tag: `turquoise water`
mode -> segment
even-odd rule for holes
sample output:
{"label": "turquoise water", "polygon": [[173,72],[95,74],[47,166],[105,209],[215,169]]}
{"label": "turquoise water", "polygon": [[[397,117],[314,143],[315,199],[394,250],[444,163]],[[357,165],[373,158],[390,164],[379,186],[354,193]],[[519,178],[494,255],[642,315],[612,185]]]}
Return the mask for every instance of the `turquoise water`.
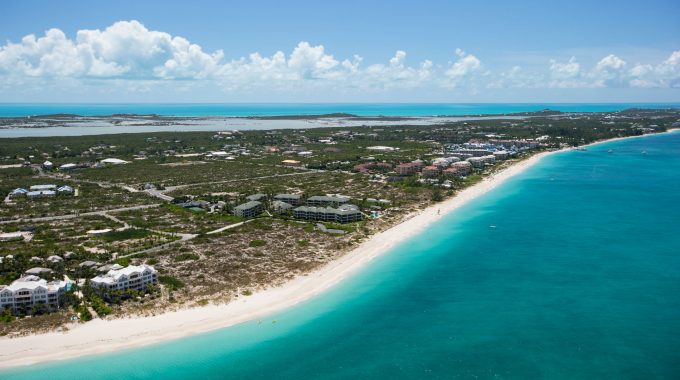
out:
{"label": "turquoise water", "polygon": [[497,379],[678,379],[680,372],[680,221],[680,132],[601,144],[585,152],[575,151],[554,155],[490,193],[469,204],[381,258],[353,278],[326,293],[292,309],[256,321],[194,337],[128,351],[0,372],[1,379],[262,379],[450,379],[454,378]]}
{"label": "turquoise water", "polygon": [[567,112],[602,112],[615,111],[631,108],[680,108],[680,103],[548,103],[544,104],[522,103],[478,103],[460,104],[438,103],[276,103],[189,104],[137,103],[132,104],[118,103],[102,104],[92,103],[88,104],[48,103],[31,104],[19,103],[0,103],[0,117],[43,115],[47,114],[66,113],[88,116],[95,116],[125,113],[130,114],[154,114],[172,116],[232,116],[236,117],[341,113],[349,113],[361,116],[430,116],[447,115],[454,116],[480,114],[497,114],[539,111],[547,108]]}

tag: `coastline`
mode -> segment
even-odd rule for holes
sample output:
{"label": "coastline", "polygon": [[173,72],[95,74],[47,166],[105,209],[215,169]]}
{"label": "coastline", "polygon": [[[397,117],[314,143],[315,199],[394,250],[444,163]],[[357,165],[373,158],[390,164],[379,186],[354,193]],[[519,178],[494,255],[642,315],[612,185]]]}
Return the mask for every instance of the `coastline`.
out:
{"label": "coastline", "polygon": [[[358,271],[373,260],[407,239],[422,232],[426,227],[462,206],[497,187],[509,179],[525,171],[547,156],[574,149],[573,148],[538,153],[485,178],[480,182],[460,192],[456,196],[422,210],[409,219],[387,230],[374,235],[350,252],[316,271],[294,279],[279,287],[267,289],[248,297],[242,297],[225,305],[213,305],[170,312],[150,317],[134,317],[109,321],[95,320],[76,327],[66,332],[54,332],[10,339],[0,337],[0,368],[4,368],[79,357],[137,347],[179,338],[222,328],[263,317],[305,301],[325,291]],[[599,141],[586,146],[625,139],[647,136],[643,135]]]}

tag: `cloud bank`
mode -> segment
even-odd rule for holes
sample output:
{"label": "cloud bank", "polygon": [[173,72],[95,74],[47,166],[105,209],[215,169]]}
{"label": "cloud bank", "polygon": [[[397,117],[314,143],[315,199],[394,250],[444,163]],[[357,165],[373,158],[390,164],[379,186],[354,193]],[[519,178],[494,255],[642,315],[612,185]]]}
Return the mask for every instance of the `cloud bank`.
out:
{"label": "cloud bank", "polygon": [[79,30],[72,39],[59,29],[50,29],[41,36],[27,35],[18,42],[8,42],[0,48],[0,91],[8,91],[23,85],[60,84],[68,86],[108,83],[117,86],[124,84],[129,91],[145,91],[154,86],[177,82],[183,88],[194,82],[217,84],[225,91],[268,89],[291,91],[309,89],[350,90],[378,90],[420,88],[426,89],[478,91],[482,88],[680,88],[680,50],[671,53],[667,59],[656,63],[631,63],[614,54],[603,57],[591,67],[585,67],[574,57],[561,61],[554,59],[530,70],[519,66],[503,69],[489,70],[481,59],[460,49],[453,51],[451,61],[439,64],[432,61],[408,62],[406,51],[398,50],[383,63],[366,63],[360,55],[338,59],[323,46],[301,41],[288,53],[278,51],[268,56],[255,52],[246,57],[227,59],[223,51],[206,52],[201,46],[182,37],[147,29],[142,23],[133,20],[117,22],[102,30]]}

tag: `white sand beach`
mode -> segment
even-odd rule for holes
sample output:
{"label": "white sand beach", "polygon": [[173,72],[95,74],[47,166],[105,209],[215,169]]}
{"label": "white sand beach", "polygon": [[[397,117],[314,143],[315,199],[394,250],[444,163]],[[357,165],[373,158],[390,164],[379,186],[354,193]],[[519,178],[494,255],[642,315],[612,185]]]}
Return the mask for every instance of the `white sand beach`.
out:
{"label": "white sand beach", "polygon": [[211,305],[170,312],[150,317],[137,317],[109,320],[96,320],[76,326],[65,332],[55,332],[16,338],[0,338],[0,367],[25,365],[54,360],[59,360],[135,347],[188,336],[194,334],[231,326],[240,323],[261,318],[309,299],[323,292],[359,270],[374,259],[409,238],[421,232],[428,226],[449,213],[495,188],[510,178],[524,171],[549,155],[560,151],[540,153],[493,174],[477,184],[462,191],[454,197],[420,211],[409,219],[383,232],[376,234],[346,255],[307,275],[299,277],[279,287],[267,289],[247,297],[242,297],[225,305]]}

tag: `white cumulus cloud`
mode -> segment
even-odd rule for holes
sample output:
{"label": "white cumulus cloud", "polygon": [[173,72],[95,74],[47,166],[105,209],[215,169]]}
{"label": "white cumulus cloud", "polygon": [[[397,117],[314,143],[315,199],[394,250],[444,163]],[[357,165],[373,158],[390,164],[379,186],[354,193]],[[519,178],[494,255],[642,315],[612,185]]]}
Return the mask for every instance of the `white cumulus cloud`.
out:
{"label": "white cumulus cloud", "polygon": [[229,93],[276,90],[286,92],[317,90],[321,93],[336,91],[343,93],[423,88],[428,90],[451,91],[466,90],[473,94],[481,88],[584,88],[629,87],[680,88],[680,50],[673,52],[662,62],[627,63],[624,58],[612,53],[583,66],[574,55],[566,61],[550,60],[503,68],[491,61],[491,68],[474,55],[456,48],[454,59],[447,63],[437,63],[427,59],[413,60],[405,50],[399,50],[377,62],[366,63],[362,56],[336,57],[324,45],[301,41],[289,51],[281,50],[265,54],[256,51],[243,57],[226,58],[222,50],[207,52],[199,45],[183,37],[149,29],[139,21],[118,21],[103,29],[84,29],[71,36],[58,29],[47,30],[43,35],[27,35],[17,42],[8,42],[0,46],[0,93],[8,94],[19,89],[27,93],[45,88],[81,89],[85,86],[98,86],[106,91],[153,91],[157,88],[166,91],[188,92],[193,88],[215,87]]}

